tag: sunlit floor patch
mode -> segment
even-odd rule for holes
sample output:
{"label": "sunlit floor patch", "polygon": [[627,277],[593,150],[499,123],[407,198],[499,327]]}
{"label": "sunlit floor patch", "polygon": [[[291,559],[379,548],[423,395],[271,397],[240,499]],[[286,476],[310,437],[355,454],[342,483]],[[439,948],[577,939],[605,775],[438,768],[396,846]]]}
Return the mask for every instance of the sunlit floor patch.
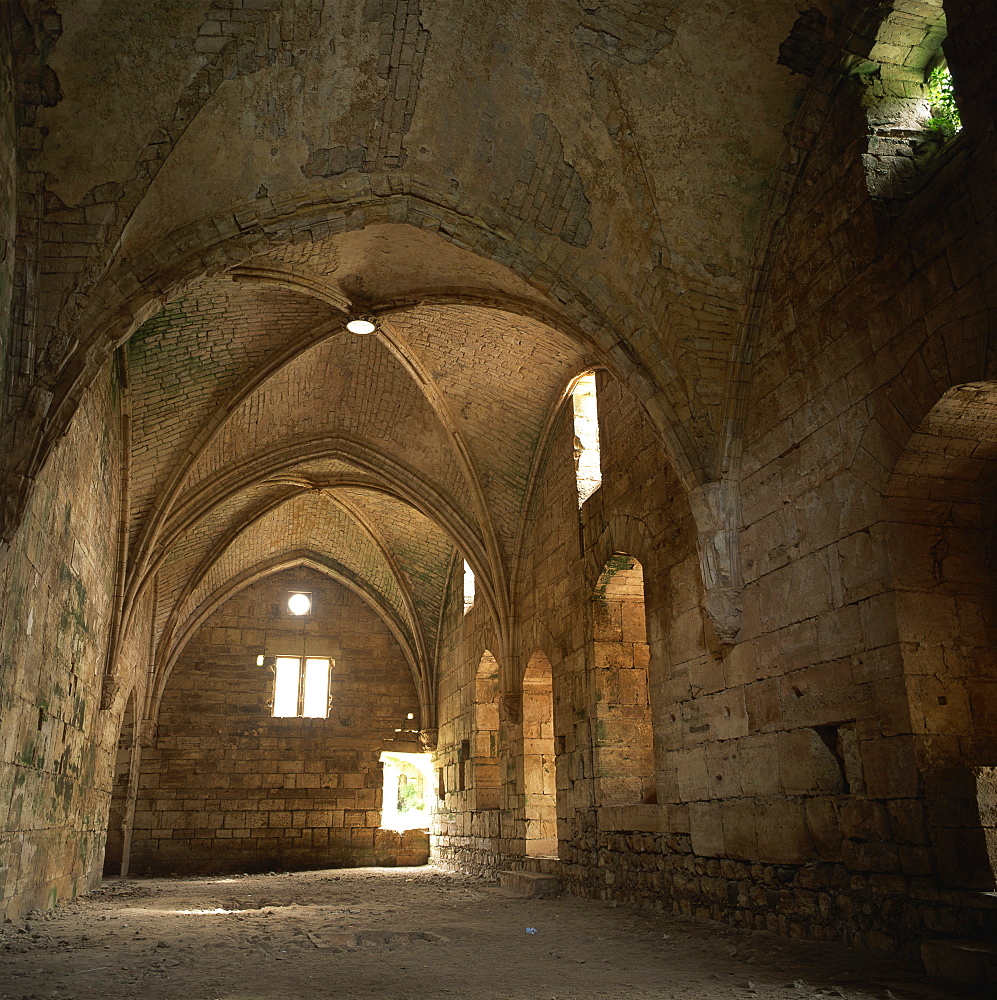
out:
{"label": "sunlit floor patch", "polygon": [[927,983],[921,970],[892,956],[869,957],[831,944],[814,945],[565,895],[551,898],[521,898],[489,881],[424,868],[356,869],[229,877],[222,888],[217,877],[108,881],[100,892],[16,925],[0,925],[0,998],[62,1000],[221,1000],[458,1000],[796,1000],[887,1000],[947,1000],[960,995]]}

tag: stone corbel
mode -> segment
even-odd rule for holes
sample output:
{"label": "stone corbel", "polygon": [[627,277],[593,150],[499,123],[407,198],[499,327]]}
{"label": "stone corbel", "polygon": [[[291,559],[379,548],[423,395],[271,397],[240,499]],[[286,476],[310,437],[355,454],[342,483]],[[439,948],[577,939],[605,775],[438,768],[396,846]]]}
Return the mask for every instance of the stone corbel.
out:
{"label": "stone corbel", "polygon": [[100,711],[108,711],[112,708],[120,686],[118,678],[113,673],[104,673],[102,679],[99,707]]}
{"label": "stone corbel", "polygon": [[698,531],[697,542],[702,577],[705,591],[704,608],[720,642],[726,645],[735,644],[741,627],[742,607],[741,600],[742,586],[739,547],[740,515],[740,498],[737,483],[727,480],[704,483],[690,492],[690,503]]}
{"label": "stone corbel", "polygon": [[138,724],[138,731],[137,736],[140,747],[155,747],[158,734],[158,723],[151,719],[141,719]]}
{"label": "stone corbel", "polygon": [[420,748],[424,751],[435,751],[438,747],[438,729],[422,729],[418,735],[418,740]]}
{"label": "stone corbel", "polygon": [[500,703],[500,718],[512,725],[518,725],[522,717],[522,695],[518,692],[507,692],[502,695]]}

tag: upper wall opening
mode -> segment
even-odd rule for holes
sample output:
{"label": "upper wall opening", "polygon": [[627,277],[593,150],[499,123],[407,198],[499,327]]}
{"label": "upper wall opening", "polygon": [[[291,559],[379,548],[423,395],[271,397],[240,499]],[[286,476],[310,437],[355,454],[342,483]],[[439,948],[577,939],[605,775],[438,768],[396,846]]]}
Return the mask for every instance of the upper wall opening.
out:
{"label": "upper wall opening", "polygon": [[579,507],[600,487],[602,479],[599,438],[599,427],[595,372],[589,372],[576,379],[571,390],[574,434],[574,456]]}
{"label": "upper wall opening", "polygon": [[867,55],[851,54],[847,68],[865,87],[862,100],[868,124],[868,145],[863,160],[869,192],[878,202],[887,204],[907,198],[920,185],[926,169],[941,149],[961,128],[952,82],[941,46],[948,32],[941,0],[925,0],[915,3],[897,0],[890,11],[870,33],[873,39],[862,39]]}

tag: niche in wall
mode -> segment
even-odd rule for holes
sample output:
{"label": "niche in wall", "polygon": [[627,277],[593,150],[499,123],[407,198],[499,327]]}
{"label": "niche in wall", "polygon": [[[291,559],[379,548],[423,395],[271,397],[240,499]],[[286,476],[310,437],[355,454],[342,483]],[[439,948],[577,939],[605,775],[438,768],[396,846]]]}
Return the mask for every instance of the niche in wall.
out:
{"label": "niche in wall", "polygon": [[606,562],[592,599],[594,718],[593,755],[597,805],[652,803],[657,802],[653,743],[653,730],[649,699],[648,669],[649,653],[646,631],[643,570],[638,559],[624,553],[616,553]]}

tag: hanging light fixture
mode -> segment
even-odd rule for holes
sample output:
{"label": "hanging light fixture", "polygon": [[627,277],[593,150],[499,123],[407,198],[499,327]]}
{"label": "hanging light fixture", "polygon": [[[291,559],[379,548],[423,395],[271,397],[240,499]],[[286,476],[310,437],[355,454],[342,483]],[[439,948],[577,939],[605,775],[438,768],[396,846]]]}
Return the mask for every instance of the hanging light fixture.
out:
{"label": "hanging light fixture", "polygon": [[376,317],[370,314],[355,314],[348,319],[346,325],[347,329],[352,333],[356,335],[366,335],[373,334],[378,328],[378,321]]}

